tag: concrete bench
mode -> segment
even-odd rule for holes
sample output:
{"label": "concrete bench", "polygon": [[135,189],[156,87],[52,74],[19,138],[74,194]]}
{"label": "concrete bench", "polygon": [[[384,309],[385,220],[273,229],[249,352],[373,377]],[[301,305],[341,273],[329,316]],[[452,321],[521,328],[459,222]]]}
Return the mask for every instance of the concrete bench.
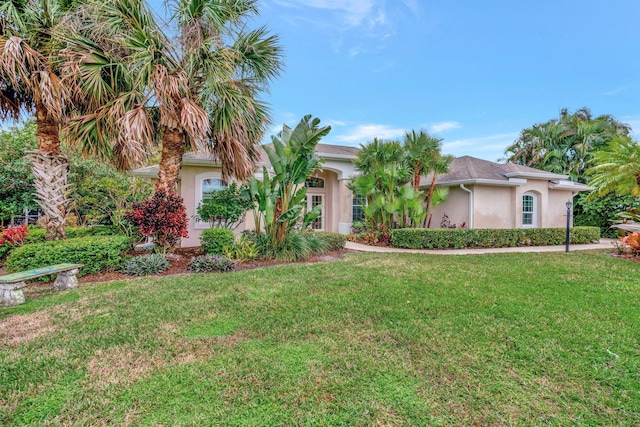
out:
{"label": "concrete bench", "polygon": [[78,287],[77,272],[84,266],[81,264],[58,264],[52,266],[44,267],[16,273],[0,276],[0,306],[12,306],[21,304],[25,302],[24,295],[22,289],[27,286],[26,281],[49,275],[57,274],[53,287],[57,290],[73,289]]}

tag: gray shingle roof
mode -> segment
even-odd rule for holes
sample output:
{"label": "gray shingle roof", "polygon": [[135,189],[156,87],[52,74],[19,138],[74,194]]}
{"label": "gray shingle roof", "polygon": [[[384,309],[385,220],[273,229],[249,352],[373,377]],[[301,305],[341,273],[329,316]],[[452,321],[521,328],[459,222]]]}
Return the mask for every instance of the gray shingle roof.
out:
{"label": "gray shingle roof", "polygon": [[[523,174],[535,179],[536,175],[545,180],[554,179],[560,180],[568,178],[564,175],[554,174],[534,168],[511,163],[501,164],[468,156],[463,156],[454,158],[447,174],[440,175],[437,179],[437,184],[444,184],[464,181],[481,180],[501,181],[508,182],[509,180],[508,174]],[[428,185],[431,181],[431,175],[421,178],[421,185]]]}

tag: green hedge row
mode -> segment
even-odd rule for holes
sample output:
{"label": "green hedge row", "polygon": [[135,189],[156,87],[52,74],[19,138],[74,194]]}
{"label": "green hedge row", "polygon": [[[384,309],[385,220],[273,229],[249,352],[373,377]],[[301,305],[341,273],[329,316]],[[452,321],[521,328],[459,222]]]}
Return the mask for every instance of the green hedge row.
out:
{"label": "green hedge row", "polygon": [[[392,241],[392,246],[401,248],[420,249],[448,249],[481,248],[560,245],[565,243],[566,228],[537,228],[515,229],[455,229],[437,228],[435,229],[399,229],[391,231]],[[600,240],[600,228],[583,226],[570,228],[570,244],[585,244]]]}
{"label": "green hedge row", "polygon": [[70,263],[85,264],[80,271],[79,276],[97,272],[113,270],[119,268],[122,262],[124,253],[133,247],[131,239],[125,236],[90,236],[54,241],[26,244],[13,250],[7,258],[6,267],[9,272],[23,271],[63,263]]}
{"label": "green hedge row", "polygon": [[[88,236],[100,236],[117,234],[115,228],[107,226],[98,226],[90,228],[82,227],[66,227],[67,238],[76,238]],[[33,228],[29,227],[29,234],[25,240],[25,244],[32,243],[44,242],[46,230],[42,228]],[[8,245],[0,245],[0,260],[6,258],[7,256],[14,248]]]}

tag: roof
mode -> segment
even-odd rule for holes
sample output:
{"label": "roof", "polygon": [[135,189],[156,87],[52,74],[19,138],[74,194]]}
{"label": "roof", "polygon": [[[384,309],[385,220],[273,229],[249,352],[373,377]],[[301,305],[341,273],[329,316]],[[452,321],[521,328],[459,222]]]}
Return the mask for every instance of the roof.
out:
{"label": "roof", "polygon": [[[510,163],[501,164],[469,156],[462,156],[453,159],[448,172],[437,177],[436,184],[446,186],[452,186],[462,184],[479,184],[503,186],[518,186],[526,184],[528,179],[551,181],[559,188],[571,188],[577,191],[588,190],[588,186],[568,181],[568,176],[552,173],[526,166]],[[421,178],[421,186],[431,184],[431,175]]]}
{"label": "roof", "polygon": [[[317,144],[316,148],[316,152],[321,158],[329,160],[345,160],[351,162],[356,158],[359,148],[327,144]],[[197,151],[184,154],[182,158],[182,165],[189,166],[213,166],[220,165],[218,161],[214,159],[210,153],[203,151]],[[153,165],[133,170],[132,174],[139,177],[156,178],[158,174],[159,169],[158,165]],[[256,150],[257,158],[257,165],[261,169],[261,165],[269,166],[269,162],[268,157],[262,146],[258,146]]]}

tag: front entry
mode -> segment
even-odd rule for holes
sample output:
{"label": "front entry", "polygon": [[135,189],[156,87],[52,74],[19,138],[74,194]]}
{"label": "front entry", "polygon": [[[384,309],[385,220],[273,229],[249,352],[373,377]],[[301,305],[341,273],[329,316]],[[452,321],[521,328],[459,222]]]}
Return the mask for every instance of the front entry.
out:
{"label": "front entry", "polygon": [[322,209],[320,215],[312,222],[311,227],[313,230],[320,231],[324,231],[325,227],[325,215],[324,194],[307,194],[307,209],[310,210],[314,208],[315,206],[322,205]]}

